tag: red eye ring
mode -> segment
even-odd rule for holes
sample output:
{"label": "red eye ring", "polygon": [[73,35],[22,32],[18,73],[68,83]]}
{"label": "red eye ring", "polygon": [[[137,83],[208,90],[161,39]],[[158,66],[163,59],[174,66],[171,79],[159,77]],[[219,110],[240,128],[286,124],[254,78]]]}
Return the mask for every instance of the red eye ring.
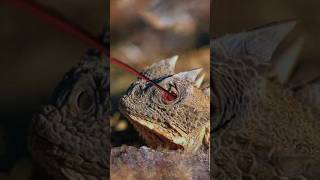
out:
{"label": "red eye ring", "polygon": [[[166,103],[166,104],[171,102],[177,99],[178,95],[178,90],[176,84],[172,85],[173,84],[169,84],[170,86],[168,90],[171,94],[169,94],[165,92],[162,93],[161,98],[164,103]],[[175,96],[172,96],[173,95]]]}
{"label": "red eye ring", "polygon": [[[177,95],[175,93],[171,92],[172,95],[168,95],[170,94],[164,92],[162,95],[162,100],[165,102],[170,102],[174,101],[177,97]],[[172,96],[174,93],[174,97]]]}

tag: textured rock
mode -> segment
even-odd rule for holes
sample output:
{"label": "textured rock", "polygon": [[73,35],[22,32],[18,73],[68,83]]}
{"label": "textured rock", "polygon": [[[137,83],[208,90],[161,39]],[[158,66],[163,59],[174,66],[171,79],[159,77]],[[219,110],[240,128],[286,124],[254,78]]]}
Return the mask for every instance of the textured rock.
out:
{"label": "textured rock", "polygon": [[209,158],[208,153],[202,152],[196,155],[188,154],[177,151],[173,151],[167,150],[157,151],[150,148],[144,146],[139,148],[134,147],[130,146],[123,146],[121,147],[112,148],[110,161],[111,167],[111,179],[115,180],[126,179],[134,180],[135,179],[139,179],[143,180],[150,179],[161,179],[198,180],[209,180]]}

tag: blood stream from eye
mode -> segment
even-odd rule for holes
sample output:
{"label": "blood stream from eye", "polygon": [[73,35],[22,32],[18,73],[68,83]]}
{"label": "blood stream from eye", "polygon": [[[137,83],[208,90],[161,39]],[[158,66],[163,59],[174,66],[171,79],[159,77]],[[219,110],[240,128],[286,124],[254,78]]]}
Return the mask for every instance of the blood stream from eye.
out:
{"label": "blood stream from eye", "polygon": [[174,97],[168,95],[168,93],[163,93],[162,95],[162,99],[166,102],[170,102],[176,99],[177,95]]}
{"label": "blood stream from eye", "polygon": [[81,28],[67,21],[52,14],[48,13],[48,10],[44,7],[34,2],[25,0],[0,0],[0,2],[4,2],[12,5],[16,8],[27,12],[31,14],[59,30],[71,35],[84,43],[97,49],[108,57],[110,57],[110,62],[116,65],[120,68],[126,71],[131,73],[136,76],[146,80],[151,83],[164,92],[163,98],[168,101],[171,101],[177,98],[176,94],[165,89],[150,79],[133,68],[117,59],[110,56],[108,51],[105,45],[103,44],[92,35]]}
{"label": "blood stream from eye", "polygon": [[161,86],[150,79],[144,75],[140,73],[136,70],[128,65],[124,63],[119,60],[115,59],[117,58],[110,57],[111,64],[112,63],[118,65],[118,67],[119,67],[129,72],[130,72],[134,75],[141,78],[146,80],[148,81],[163,91],[165,96],[163,96],[166,100],[171,101],[175,99],[176,99],[177,95],[176,94],[165,89]]}

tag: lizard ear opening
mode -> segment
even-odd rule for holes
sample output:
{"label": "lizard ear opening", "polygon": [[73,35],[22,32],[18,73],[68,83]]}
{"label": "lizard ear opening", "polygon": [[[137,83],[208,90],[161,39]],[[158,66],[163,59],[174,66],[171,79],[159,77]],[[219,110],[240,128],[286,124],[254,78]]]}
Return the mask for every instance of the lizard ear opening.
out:
{"label": "lizard ear opening", "polygon": [[90,111],[93,107],[94,106],[94,102],[93,97],[92,97],[86,92],[82,92],[78,95],[77,100],[77,106],[80,111],[85,112],[90,112]]}
{"label": "lizard ear opening", "polygon": [[295,26],[296,22],[292,20],[288,20],[290,21],[285,21],[272,23],[264,26],[259,27],[240,33],[227,35],[220,38],[211,40],[211,56],[215,59],[220,57],[241,58],[249,56],[253,57],[258,60],[262,63],[269,62],[275,50],[282,40]]}

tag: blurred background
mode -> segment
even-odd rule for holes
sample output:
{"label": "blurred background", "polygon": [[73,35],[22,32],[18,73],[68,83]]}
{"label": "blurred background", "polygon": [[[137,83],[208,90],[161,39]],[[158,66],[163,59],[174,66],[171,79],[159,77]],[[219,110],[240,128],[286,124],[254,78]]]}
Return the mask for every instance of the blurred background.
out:
{"label": "blurred background", "polygon": [[[25,180],[48,179],[46,175],[39,172],[34,172],[35,167],[33,165],[27,150],[26,142],[28,127],[33,113],[40,109],[41,106],[46,104],[54,88],[62,78],[65,72],[80,61],[88,47],[77,40],[64,33],[60,32],[35,18],[27,13],[17,10],[13,7],[0,2],[0,38],[1,42],[0,47],[0,97],[0,180]],[[80,0],[74,1],[54,0],[35,0],[44,5],[49,9],[60,14],[67,19],[82,27],[93,34],[98,35],[102,30],[106,22],[107,12],[107,1],[103,0]]]}
{"label": "blurred background", "polygon": [[290,19],[296,19],[298,23],[294,31],[283,41],[275,55],[275,57],[288,47],[298,37],[303,37],[304,41],[298,63],[293,73],[289,83],[296,84],[300,84],[304,82],[307,82],[320,76],[320,53],[319,49],[320,35],[320,13],[319,9],[320,5],[320,1],[314,0],[306,0],[302,1],[296,0],[270,0],[266,1],[262,0],[244,0],[240,1],[232,0],[223,0],[221,1],[217,0],[212,2],[211,11],[211,37],[217,37],[227,33],[235,33],[271,22]]}
{"label": "blurred background", "polygon": [[[114,0],[110,0],[110,6],[111,48],[110,52],[112,56],[128,64],[139,71],[155,62],[176,55],[180,55],[176,67],[176,72],[179,72],[196,68],[202,67],[206,76],[205,83],[209,84],[209,64],[210,54],[209,45],[210,0]],[[112,112],[111,124],[112,130],[111,140],[113,146],[119,146],[124,144],[141,146],[143,143],[138,134],[134,129],[120,113],[118,109],[118,103],[119,99],[126,91],[131,84],[137,78],[113,65],[111,65],[110,84],[111,88]]]}

